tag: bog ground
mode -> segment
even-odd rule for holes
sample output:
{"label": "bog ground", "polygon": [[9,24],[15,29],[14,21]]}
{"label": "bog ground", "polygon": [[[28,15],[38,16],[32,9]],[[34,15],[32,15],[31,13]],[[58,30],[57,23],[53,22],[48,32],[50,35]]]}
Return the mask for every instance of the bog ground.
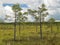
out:
{"label": "bog ground", "polygon": [[17,29],[16,32],[16,41],[13,41],[14,37],[14,24],[0,24],[0,45],[60,45],[60,23],[53,23],[52,26],[52,33],[51,30],[51,25],[50,27],[49,23],[46,23],[42,24],[43,38],[43,40],[41,40],[40,35],[40,27],[38,23],[37,26],[37,31],[36,29],[36,25],[33,23],[29,24],[21,24],[20,27],[20,31],[19,28],[19,24],[17,24],[16,29]]}

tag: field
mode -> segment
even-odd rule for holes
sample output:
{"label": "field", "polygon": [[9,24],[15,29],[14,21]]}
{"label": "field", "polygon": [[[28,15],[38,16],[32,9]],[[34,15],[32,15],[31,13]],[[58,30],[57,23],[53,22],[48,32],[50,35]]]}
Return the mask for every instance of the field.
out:
{"label": "field", "polygon": [[[43,24],[42,22],[42,34],[43,32],[42,36],[43,34],[43,39],[41,39],[40,32],[40,27],[38,22],[37,25],[37,29],[36,31],[36,27],[35,23],[31,23],[21,24],[19,28],[19,24],[16,25],[16,41],[12,40],[14,39],[14,24],[10,23],[11,24],[1,23],[0,24],[0,45],[60,45],[60,23],[53,23],[52,26],[52,31],[51,33],[51,29],[50,25],[49,27],[50,23],[45,23]],[[20,31],[19,29],[20,27]]]}

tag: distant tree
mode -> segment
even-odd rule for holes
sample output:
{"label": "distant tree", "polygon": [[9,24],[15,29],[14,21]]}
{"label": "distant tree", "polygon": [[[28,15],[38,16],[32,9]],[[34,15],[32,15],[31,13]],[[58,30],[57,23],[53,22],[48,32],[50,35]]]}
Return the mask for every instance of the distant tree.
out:
{"label": "distant tree", "polygon": [[56,24],[57,30],[57,34],[59,31],[59,22],[54,23]]}
{"label": "distant tree", "polygon": [[47,7],[46,9],[45,4],[42,4],[41,7],[38,7],[38,10],[34,10],[28,9],[28,14],[31,14],[36,20],[36,32],[37,30],[37,21],[40,20],[40,28],[41,40],[42,38],[42,25],[41,21],[44,22],[44,16],[45,18],[48,14],[49,13],[45,11],[47,11]]}
{"label": "distant tree", "polygon": [[36,33],[38,30],[37,31],[38,28],[38,20],[39,20],[38,16],[35,16],[36,28]]}
{"label": "distant tree", "polygon": [[24,11],[22,19],[23,29],[24,31],[24,27],[25,21],[27,21],[28,18],[26,17],[28,14],[29,13],[25,12]]}
{"label": "distant tree", "polygon": [[19,4],[14,4],[12,7],[13,12],[14,10],[15,18],[14,29],[14,40],[16,40],[16,28],[17,18],[18,12],[22,10]]}
{"label": "distant tree", "polygon": [[38,12],[36,10],[28,9],[28,14],[32,15],[35,19],[36,27],[36,33],[37,31],[37,25],[38,17],[36,13]]}
{"label": "distant tree", "polygon": [[52,33],[53,32],[52,29],[53,31],[52,26],[55,21],[55,19],[54,18],[50,18],[48,22],[50,22],[51,32]]}
{"label": "distant tree", "polygon": [[[17,18],[19,23],[19,27],[20,27],[20,23],[24,24],[24,23],[27,19],[26,15],[25,17],[24,15],[28,12],[21,13],[23,12],[19,12],[18,14],[18,18]],[[23,28],[24,30],[24,26],[23,24]],[[19,29],[20,31],[20,28]]]}
{"label": "distant tree", "polygon": [[41,7],[38,7],[38,12],[40,23],[40,30],[41,40],[42,38],[42,23],[40,22],[44,22],[44,16],[45,18],[48,14],[49,13],[45,11],[47,11],[46,5],[45,7],[45,4],[42,4]]}

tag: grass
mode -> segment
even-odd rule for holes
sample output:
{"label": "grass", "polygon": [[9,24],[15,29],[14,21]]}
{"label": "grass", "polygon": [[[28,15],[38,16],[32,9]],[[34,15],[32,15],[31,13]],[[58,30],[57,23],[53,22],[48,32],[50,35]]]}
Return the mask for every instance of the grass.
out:
{"label": "grass", "polygon": [[[19,33],[19,28],[18,23],[16,29],[17,29],[16,32],[16,40],[18,41],[13,41],[14,35],[14,25],[12,24],[0,24],[0,45],[60,45],[60,27],[59,29],[58,31],[57,28],[56,23],[54,23],[53,26],[53,33],[51,33],[51,31],[50,27],[46,26],[49,24],[42,24],[43,38],[43,40],[40,39],[40,28],[38,23],[37,26],[38,24],[37,33],[36,30],[35,24],[24,24],[24,28],[23,30],[23,25],[21,24],[20,26],[21,28]],[[60,26],[60,22],[58,25],[59,28]]]}

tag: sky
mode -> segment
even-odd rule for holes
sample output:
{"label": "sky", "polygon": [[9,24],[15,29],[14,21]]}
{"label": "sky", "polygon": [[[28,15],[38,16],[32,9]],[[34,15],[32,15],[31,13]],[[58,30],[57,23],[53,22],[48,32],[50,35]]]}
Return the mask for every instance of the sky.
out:
{"label": "sky", "polygon": [[[0,19],[4,19],[7,14],[9,16],[7,20],[4,21],[8,22],[11,21],[9,22],[14,21],[14,17],[13,19],[14,16],[11,6],[14,4],[18,3],[21,4],[22,9],[23,8],[22,12],[28,11],[27,10],[28,8],[32,9],[36,9],[37,11],[37,7],[39,7],[43,2],[46,6],[46,8],[48,8],[49,15],[45,17],[45,21],[49,20],[51,17],[55,18],[56,20],[60,20],[60,0],[31,0],[33,1],[29,0],[1,0],[0,3]],[[28,17],[28,21],[31,21],[32,22],[34,20],[33,17],[29,15],[26,17]],[[32,20],[32,19],[33,19],[33,20]]]}

